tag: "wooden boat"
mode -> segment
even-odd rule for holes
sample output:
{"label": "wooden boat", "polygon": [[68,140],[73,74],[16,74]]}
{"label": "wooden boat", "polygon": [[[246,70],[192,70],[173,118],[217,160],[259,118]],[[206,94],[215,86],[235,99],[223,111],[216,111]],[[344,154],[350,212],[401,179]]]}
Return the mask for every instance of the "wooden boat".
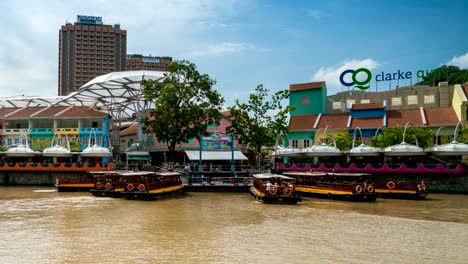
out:
{"label": "wooden boat", "polygon": [[295,188],[295,179],[287,176],[275,174],[265,173],[267,174],[254,174],[252,178],[253,178],[253,187],[250,188],[250,192],[253,197],[257,200],[269,204],[296,204],[303,199],[296,193]]}
{"label": "wooden boat", "polygon": [[92,176],[94,181],[94,185],[89,192],[95,196],[102,197],[112,197],[117,198],[122,197],[122,193],[127,183],[126,174],[129,171],[91,171],[87,173]]}
{"label": "wooden boat", "polygon": [[183,191],[183,185],[181,179],[181,174],[176,172],[158,172],[140,171],[138,172],[130,172],[123,174],[126,178],[126,184],[122,193],[122,198],[137,200],[155,200],[175,196],[181,194]]}
{"label": "wooden boat", "polygon": [[381,182],[375,182],[375,191],[379,197],[383,198],[404,199],[421,200],[425,199],[429,193],[426,189],[426,185],[424,181],[422,181],[419,183],[400,181],[395,182],[393,181],[385,181]]}
{"label": "wooden boat", "polygon": [[85,172],[77,174],[71,174],[71,173],[60,175],[62,176],[57,176],[55,181],[55,186],[58,192],[65,192],[84,191],[88,191],[94,187],[94,181],[91,175]]}
{"label": "wooden boat", "polygon": [[368,177],[371,175],[362,173],[345,173],[323,172],[286,172],[284,175],[290,176],[296,179],[296,191],[302,195],[320,198],[358,202],[371,202],[376,201],[377,195],[374,186],[371,184],[367,183]]}

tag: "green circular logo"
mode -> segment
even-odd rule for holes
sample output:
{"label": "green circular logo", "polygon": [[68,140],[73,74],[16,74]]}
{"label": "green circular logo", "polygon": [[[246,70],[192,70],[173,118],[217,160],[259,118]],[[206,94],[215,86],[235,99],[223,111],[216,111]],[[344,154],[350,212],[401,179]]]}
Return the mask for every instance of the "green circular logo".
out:
{"label": "green circular logo", "polygon": [[[371,81],[372,77],[371,71],[365,68],[360,68],[356,70],[355,70],[353,74],[352,75],[352,79],[353,81],[356,85],[356,87],[362,90],[368,89],[370,86],[371,85],[366,85]],[[357,74],[361,72],[363,72],[367,74],[367,78],[363,81],[361,81],[357,80]]]}

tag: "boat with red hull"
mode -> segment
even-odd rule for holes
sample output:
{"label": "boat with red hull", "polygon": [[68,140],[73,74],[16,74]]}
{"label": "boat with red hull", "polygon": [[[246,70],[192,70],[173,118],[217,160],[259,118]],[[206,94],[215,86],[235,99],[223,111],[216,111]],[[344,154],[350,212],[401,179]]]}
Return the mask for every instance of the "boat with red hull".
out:
{"label": "boat with red hull", "polygon": [[250,193],[256,201],[261,201],[267,204],[296,204],[302,201],[302,199],[297,193],[295,189],[295,179],[287,176],[275,174],[266,173],[264,174],[255,174],[252,176],[253,180],[253,185],[250,189]]}
{"label": "boat with red hull", "polygon": [[122,198],[133,200],[157,200],[165,198],[174,197],[183,193],[184,189],[181,179],[181,174],[177,172],[158,172],[140,171],[138,172],[132,172],[124,173],[126,180],[126,184],[122,193]]}
{"label": "boat with red hull", "polygon": [[346,173],[324,172],[287,172],[283,174],[292,177],[296,179],[296,191],[302,195],[312,197],[357,202],[372,202],[376,201],[377,195],[374,186],[368,182],[370,174],[356,173]]}
{"label": "boat with red hull", "polygon": [[426,189],[426,185],[424,181],[419,183],[400,181],[395,182],[393,181],[383,181],[375,183],[375,191],[380,198],[400,199],[421,200],[425,200],[429,193]]}
{"label": "boat with red hull", "polygon": [[94,185],[89,192],[95,196],[100,197],[110,197],[117,198],[122,197],[122,193],[127,183],[126,174],[130,171],[91,171],[87,173],[92,176],[94,181]]}

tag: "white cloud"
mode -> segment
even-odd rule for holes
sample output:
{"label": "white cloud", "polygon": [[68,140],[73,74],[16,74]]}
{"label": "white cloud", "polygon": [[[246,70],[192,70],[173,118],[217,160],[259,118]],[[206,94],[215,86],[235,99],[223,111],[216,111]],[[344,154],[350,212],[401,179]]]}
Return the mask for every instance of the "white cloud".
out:
{"label": "white cloud", "polygon": [[[27,0],[23,1],[3,0],[0,5],[2,11],[0,33],[2,40],[0,44],[0,89],[3,97],[24,94],[28,96],[52,96],[57,95],[58,49],[59,31],[61,26],[67,21],[73,23],[78,15],[102,16],[104,24],[121,24],[121,28],[127,30],[127,52],[159,56],[171,56],[176,59],[186,59],[181,56],[196,47],[201,47],[205,43],[216,43],[216,37],[222,38],[218,32],[229,28],[229,21],[248,6],[235,0],[220,1],[216,0],[203,0],[199,1],[179,0],[170,1],[158,0],[135,1],[119,0],[106,0],[86,1],[70,0],[65,2],[60,0],[49,0],[46,5],[40,1]],[[209,46],[210,51],[204,54],[211,55],[239,52],[249,47],[247,43],[220,43],[222,44]]]}
{"label": "white cloud", "polygon": [[454,56],[451,60],[446,63],[446,65],[452,65],[460,67],[461,69],[465,69],[468,68],[468,52],[458,57]]}
{"label": "white cloud", "polygon": [[341,84],[339,78],[342,72],[349,69],[368,68],[366,69],[372,70],[380,66],[379,62],[370,58],[362,60],[347,60],[338,65],[333,66],[329,67],[322,67],[316,71],[310,80],[314,82],[319,81],[325,81],[327,86],[328,92],[329,95],[334,94],[341,91]]}
{"label": "white cloud", "polygon": [[198,50],[190,52],[189,52],[187,56],[192,58],[206,56],[217,56],[236,53],[239,53],[246,50],[251,49],[254,47],[252,44],[246,43],[240,43],[225,42],[217,44],[209,45],[205,48]]}

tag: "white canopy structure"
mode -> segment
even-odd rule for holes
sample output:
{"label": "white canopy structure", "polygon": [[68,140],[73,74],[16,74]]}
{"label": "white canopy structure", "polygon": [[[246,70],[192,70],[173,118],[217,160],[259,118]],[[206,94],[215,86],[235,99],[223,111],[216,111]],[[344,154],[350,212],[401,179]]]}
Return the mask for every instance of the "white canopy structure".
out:
{"label": "white canopy structure", "polygon": [[[105,111],[111,115],[114,120],[120,120],[125,116],[130,116],[135,112],[138,119],[143,111],[149,107],[144,101],[142,82],[145,80],[154,80],[159,81],[164,79],[166,72],[160,71],[123,71],[109,73],[95,78],[82,86],[79,90],[67,96],[47,97],[21,97],[0,99],[0,107],[26,107],[49,106],[90,106],[97,110]],[[138,139],[142,140],[141,130],[139,127],[138,132]],[[94,155],[96,151],[91,151],[88,155]],[[114,142],[121,142],[117,137]]]}
{"label": "white canopy structure", "polygon": [[[232,152],[230,151],[202,151],[202,160],[231,160],[232,158]],[[191,160],[200,160],[200,151],[185,151],[190,161]],[[234,160],[248,160],[248,158],[240,151],[234,151]]]}
{"label": "white canopy structure", "polygon": [[43,106],[60,105],[67,106],[74,105],[91,106],[98,110],[106,110],[112,117],[117,119],[121,117],[125,114],[139,113],[144,107],[143,89],[141,85],[144,80],[162,80],[166,72],[160,71],[123,71],[121,72],[114,72],[97,77],[85,84],[77,91],[67,96],[45,97],[22,97],[6,98],[0,99],[0,107],[26,107]]}

